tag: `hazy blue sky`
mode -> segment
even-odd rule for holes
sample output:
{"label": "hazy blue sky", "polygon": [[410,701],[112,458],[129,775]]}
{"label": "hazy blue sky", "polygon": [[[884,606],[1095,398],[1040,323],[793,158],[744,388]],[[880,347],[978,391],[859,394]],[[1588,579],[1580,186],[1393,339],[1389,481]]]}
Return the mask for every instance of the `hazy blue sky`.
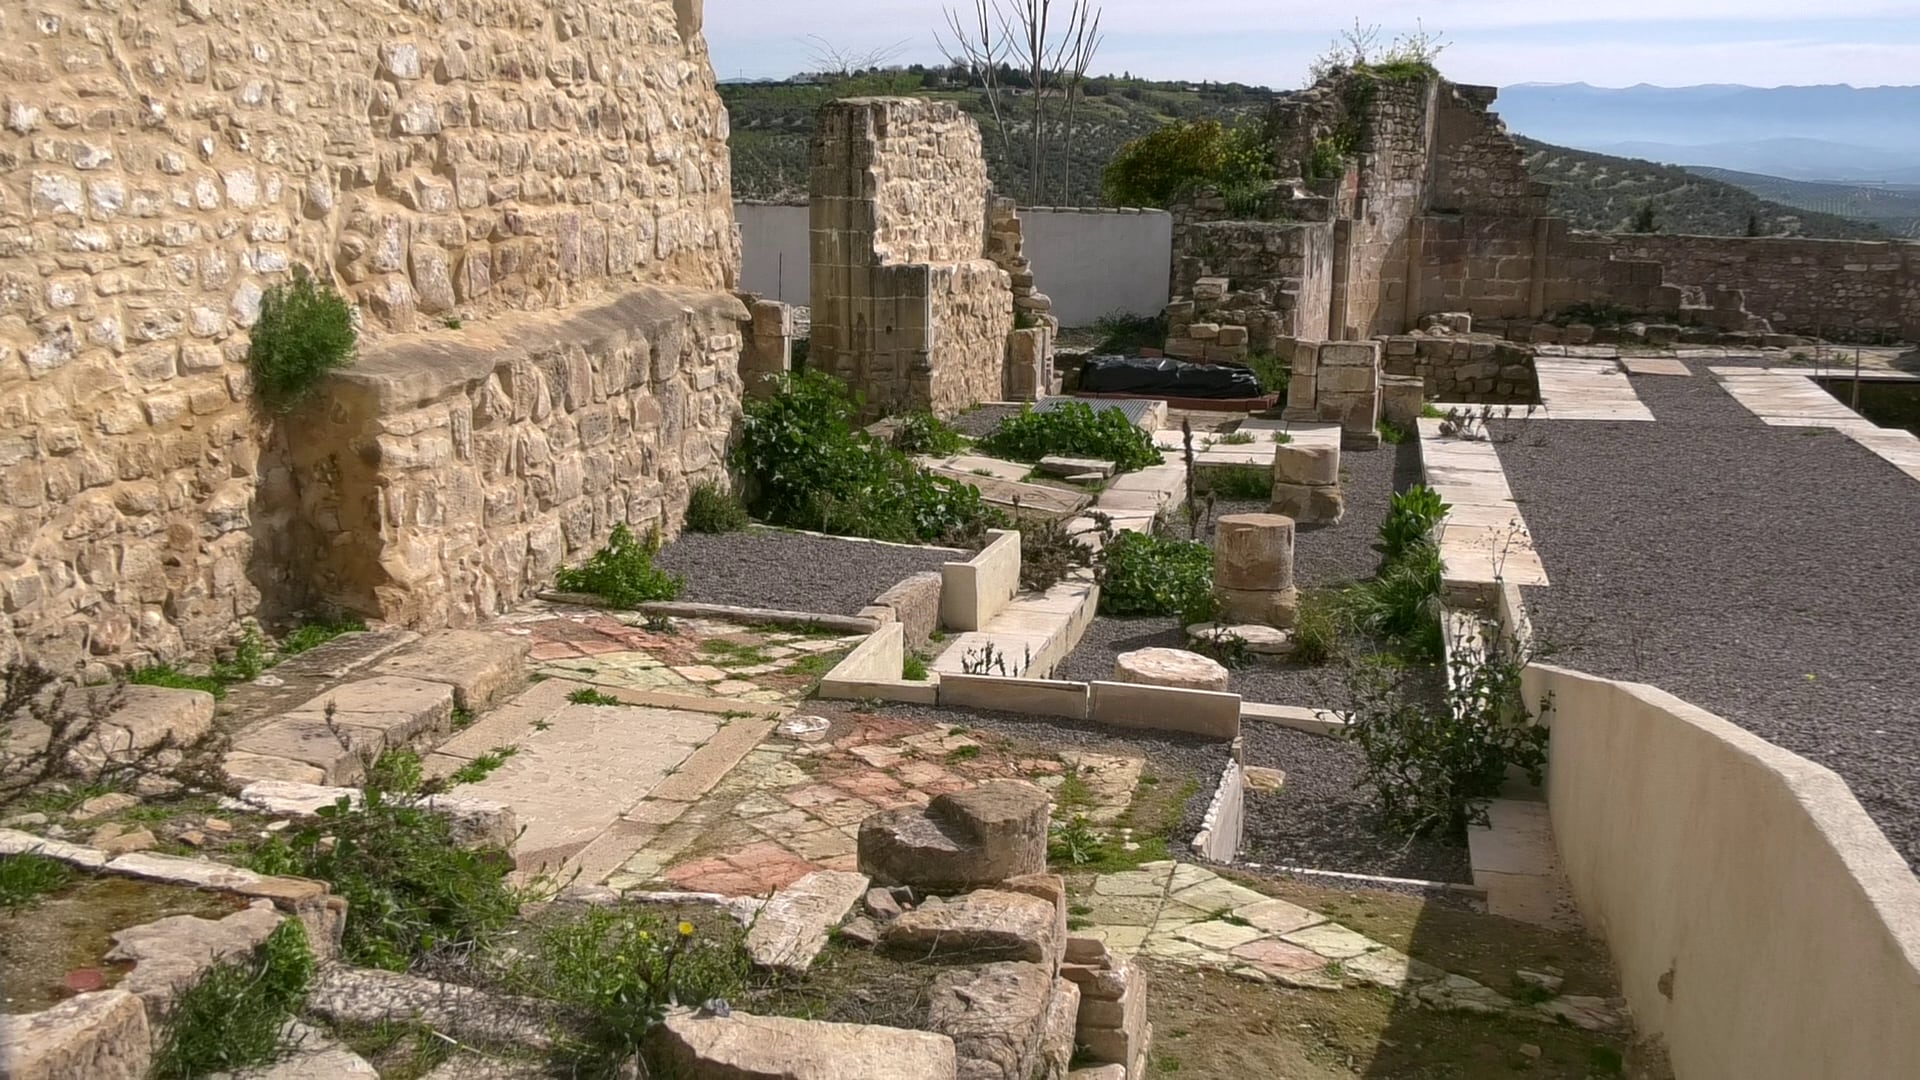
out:
{"label": "hazy blue sky", "polygon": [[[1495,84],[1584,81],[1595,85],[1741,83],[1759,86],[1843,82],[1859,86],[1920,83],[1920,0],[1423,0],[1402,0],[1351,7],[1285,0],[1104,0],[1107,41],[1094,67],[1157,77],[1233,81],[1287,88],[1301,85],[1307,65],[1341,27],[1358,18],[1393,31],[1420,20],[1452,41],[1441,66],[1456,81]],[[938,0],[706,0],[706,34],[721,78],[783,76],[808,67],[809,33],[845,48],[870,49],[902,43],[898,63],[938,61],[932,29],[943,21]]]}

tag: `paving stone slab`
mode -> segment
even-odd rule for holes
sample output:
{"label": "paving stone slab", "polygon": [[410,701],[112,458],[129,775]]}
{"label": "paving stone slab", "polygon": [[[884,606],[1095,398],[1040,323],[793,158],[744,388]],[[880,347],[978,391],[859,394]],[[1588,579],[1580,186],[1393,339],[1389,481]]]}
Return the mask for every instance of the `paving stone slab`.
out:
{"label": "paving stone slab", "polygon": [[421,679],[388,675],[340,684],[286,714],[290,717],[320,720],[331,708],[335,722],[377,729],[386,734],[389,745],[408,744],[417,738],[450,730],[455,688],[448,684]]}
{"label": "paving stone slab", "polygon": [[955,1080],[957,1059],[952,1039],[940,1034],[886,1027],[755,1016],[735,1011],[725,1018],[689,1012],[672,1013],[655,1031],[652,1044],[675,1076],[740,1080]]}
{"label": "paving stone slab", "polygon": [[237,728],[250,721],[287,712],[331,685],[369,669],[388,656],[420,639],[418,632],[396,629],[347,633],[277,664],[251,682],[230,686],[219,707],[219,717]]}
{"label": "paving stone slab", "polygon": [[12,1080],[145,1080],[151,1068],[152,1038],[142,1000],[124,989],[111,988],[67,999],[43,1010],[22,1015],[0,1015],[0,1060]]}
{"label": "paving stone slab", "polygon": [[1309,949],[1328,959],[1346,960],[1384,947],[1379,943],[1345,927],[1332,923],[1326,923],[1282,935],[1282,941]]}
{"label": "paving stone slab", "polygon": [[1024,894],[984,889],[947,901],[932,900],[892,921],[882,932],[882,946],[899,956],[962,958],[975,961],[1016,960],[1055,966],[1065,943],[1065,928],[1054,903]]}
{"label": "paving stone slab", "polygon": [[[382,729],[342,723],[337,718],[332,728],[320,717],[282,716],[256,726],[237,738],[227,760],[228,774],[249,780],[259,778],[308,778],[313,782],[331,784],[354,784],[363,778],[366,764],[390,746]],[[287,764],[279,766],[258,759],[277,759]],[[301,766],[318,772],[318,777],[304,771]]]}
{"label": "paving stone slab", "polygon": [[529,637],[476,630],[449,630],[434,633],[399,651],[373,668],[376,673],[446,683],[453,688],[455,705],[475,713],[492,705],[522,681],[531,643]]}
{"label": "paving stone slab", "polygon": [[153,1016],[162,1016],[178,994],[193,985],[215,964],[248,956],[274,932],[284,918],[269,901],[257,901],[248,908],[216,920],[187,915],[169,917],[110,933],[114,945],[104,956],[108,962],[129,961],[134,965],[118,986],[139,997]]}
{"label": "paving stone slab", "polygon": [[866,892],[869,880],[864,874],[824,870],[809,874],[778,892],[762,907],[744,942],[748,954],[754,965],[789,974],[804,974],[827,941],[828,930],[846,917],[855,902]]}
{"label": "paving stone slab", "polygon": [[415,1021],[460,1039],[484,1044],[507,1043],[540,1050],[551,1047],[555,1022],[554,1007],[551,1002],[492,994],[485,991],[396,972],[328,965],[317,971],[306,1001],[306,1010],[336,1023],[374,1024]]}

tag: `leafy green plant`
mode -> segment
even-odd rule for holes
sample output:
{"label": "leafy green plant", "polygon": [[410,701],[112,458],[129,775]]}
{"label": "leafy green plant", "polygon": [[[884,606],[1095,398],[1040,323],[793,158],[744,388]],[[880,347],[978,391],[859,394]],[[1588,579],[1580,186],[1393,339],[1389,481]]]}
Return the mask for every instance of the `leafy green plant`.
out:
{"label": "leafy green plant", "polygon": [[1308,180],[1330,179],[1341,176],[1345,171],[1347,158],[1354,152],[1354,141],[1351,132],[1340,131],[1315,140],[1304,170]]}
{"label": "leafy green plant", "polygon": [[853,426],[860,404],[842,383],[822,373],[807,371],[781,379],[774,395],[747,403],[732,461],[745,486],[748,505],[760,520],[790,527],[901,542],[965,542],[978,536],[997,518],[974,487],[927,472],[903,453]]}
{"label": "leafy green plant", "polygon": [[1382,442],[1389,445],[1398,445],[1407,441],[1411,436],[1410,432],[1392,421],[1383,418],[1376,425],[1377,432]]}
{"label": "leafy green plant", "polygon": [[1160,537],[1145,533],[1128,531],[1117,534],[1101,554],[1099,613],[1114,616],[1143,615],[1177,615],[1188,623],[1210,621],[1216,607],[1213,595],[1213,552],[1205,543]]}
{"label": "leafy green plant", "polygon": [[1421,484],[1416,484],[1392,496],[1388,515],[1379,528],[1380,546],[1385,562],[1393,562],[1415,545],[1431,542],[1433,532],[1443,519],[1450,507],[1436,491]]}
{"label": "leafy green plant", "polygon": [[1338,655],[1341,645],[1340,625],[1343,614],[1335,596],[1322,592],[1303,592],[1300,598],[1292,631],[1293,658],[1308,665],[1324,664]]}
{"label": "leafy green plant", "polygon": [[247,682],[256,678],[278,659],[258,629],[249,624],[233,648],[229,658],[211,665],[211,676],[225,683]]}
{"label": "leafy green plant", "polygon": [[335,614],[320,617],[304,622],[280,640],[278,644],[276,662],[301,654],[328,642],[345,633],[365,631],[367,627],[364,621],[354,616]]}
{"label": "leafy green plant", "polygon": [[622,700],[591,687],[583,687],[573,690],[568,694],[567,699],[570,703],[597,706],[616,706],[626,704]]}
{"label": "leafy green plant", "polygon": [[691,488],[685,519],[686,528],[695,533],[718,534],[736,532],[746,528],[750,520],[746,506],[733,494],[715,482],[704,482]]}
{"label": "leafy green plant", "polygon": [[1419,415],[1423,418],[1431,418],[1438,419],[1446,417],[1446,413],[1438,408],[1436,404],[1430,401],[1424,401]]}
{"label": "leafy green plant", "polygon": [[1383,820],[1406,835],[1441,835],[1459,842],[1468,823],[1486,823],[1486,803],[1499,793],[1511,768],[1520,768],[1536,786],[1541,782],[1549,729],[1536,723],[1523,701],[1521,679],[1526,660],[1509,649],[1496,649],[1484,657],[1463,646],[1452,657],[1455,672],[1440,702],[1434,703],[1376,664],[1354,668],[1347,681],[1352,696],[1345,733],[1362,750],[1365,783],[1372,787]]}
{"label": "leafy green plant", "polygon": [[926,657],[916,652],[908,652],[903,656],[902,673],[902,679],[908,681],[926,681],[929,673]]}
{"label": "leafy green plant", "polygon": [[697,1006],[712,1000],[739,999],[750,966],[738,935],[726,932],[703,932],[688,920],[671,924],[651,913],[594,907],[575,918],[545,928],[535,945],[511,968],[505,981],[510,988],[557,1001],[575,1011],[582,1021],[562,1046],[578,1075],[611,1076],[640,1050],[646,1035],[673,1005]]}
{"label": "leafy green plant", "polygon": [[562,567],[556,576],[561,590],[595,594],[612,607],[630,609],[651,601],[670,600],[678,596],[684,585],[684,579],[653,566],[653,559],[661,545],[658,529],[651,529],[644,540],[636,538],[628,526],[624,523],[615,526],[605,547],[578,567]]}
{"label": "leafy green plant", "polygon": [[184,1080],[266,1064],[287,1050],[283,1026],[304,1000],[315,965],[301,922],[287,917],[247,959],[217,963],[176,999],[163,1028],[150,1075],[155,1080]]}
{"label": "leafy green plant", "polygon": [[64,862],[41,855],[29,852],[22,854],[0,857],[0,909],[12,910],[31,906],[44,896],[63,888],[72,878],[71,868]]}
{"label": "leafy green plant", "polygon": [[1269,353],[1257,351],[1249,354],[1245,366],[1254,372],[1263,393],[1285,395],[1291,376],[1291,364]]}
{"label": "leafy green plant", "polygon": [[287,412],[299,403],[325,374],[352,362],[356,336],[348,303],[329,286],[318,284],[304,267],[295,267],[290,281],[270,287],[261,298],[259,319],[251,330],[248,359],[254,385],[263,402],[274,411]]}
{"label": "leafy green plant", "polygon": [[947,456],[957,453],[966,445],[966,439],[959,431],[924,409],[900,416],[891,437],[891,446],[906,454]]}
{"label": "leafy green plant", "polygon": [[217,700],[226,696],[226,682],[209,675],[196,675],[182,671],[170,664],[156,664],[130,672],[128,682],[135,685],[157,686],[166,688],[199,690],[212,694]]}
{"label": "leafy green plant", "polygon": [[1118,407],[1096,408],[1083,401],[1066,401],[1046,412],[1027,410],[1005,419],[978,445],[984,452],[1017,461],[1034,462],[1052,454],[1112,460],[1121,473],[1162,463],[1152,436],[1132,423]]}
{"label": "leafy green plant", "polygon": [[1225,628],[1216,628],[1200,635],[1191,641],[1190,648],[1194,651],[1210,658],[1231,670],[1246,666],[1252,659],[1252,652],[1245,638]]}
{"label": "leafy green plant", "polygon": [[514,864],[506,852],[494,849],[469,850],[455,842],[450,820],[425,804],[435,785],[421,784],[418,756],[408,751],[390,751],[368,768],[358,806],[344,795],[335,805],[319,809],[316,820],[271,838],[253,851],[248,864],[257,872],[326,880],[349,905],[342,951],[355,964],[404,971],[417,959],[439,948],[458,948],[477,942],[513,920],[522,898],[504,880]]}
{"label": "leafy green plant", "polygon": [[1106,167],[1101,181],[1108,205],[1164,208],[1196,188],[1208,186],[1238,192],[1269,184],[1274,178],[1263,124],[1245,123],[1229,128],[1212,119],[1193,122],[1177,121],[1120,147]]}
{"label": "leafy green plant", "polygon": [[1201,475],[1201,486],[1219,498],[1242,501],[1270,499],[1273,486],[1272,472],[1268,468],[1253,466],[1230,466],[1206,470]]}
{"label": "leafy green plant", "polygon": [[1385,565],[1375,578],[1356,586],[1342,599],[1346,610],[1358,628],[1404,643],[1416,659],[1439,661],[1444,651],[1441,623],[1443,567],[1437,547],[1426,541],[1417,542]]}
{"label": "leafy green plant", "polygon": [[1092,829],[1086,816],[1077,814],[1070,821],[1055,827],[1049,839],[1049,861],[1076,867],[1084,866],[1098,859],[1106,841]]}

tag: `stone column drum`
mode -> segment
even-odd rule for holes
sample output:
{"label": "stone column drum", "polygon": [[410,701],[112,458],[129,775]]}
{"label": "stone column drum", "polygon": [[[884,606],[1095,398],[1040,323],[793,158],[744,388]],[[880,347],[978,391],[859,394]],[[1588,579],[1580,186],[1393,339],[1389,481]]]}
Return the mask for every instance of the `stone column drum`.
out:
{"label": "stone column drum", "polygon": [[1253,514],[1224,515],[1217,520],[1216,538],[1215,595],[1221,608],[1217,621],[1227,624],[1254,623],[1279,627],[1292,626],[1299,601],[1293,578],[1295,520],[1282,514]]}
{"label": "stone column drum", "polygon": [[1339,447],[1284,444],[1275,448],[1274,475],[1269,513],[1290,517],[1300,523],[1331,523],[1340,521],[1344,513],[1344,500],[1339,484]]}

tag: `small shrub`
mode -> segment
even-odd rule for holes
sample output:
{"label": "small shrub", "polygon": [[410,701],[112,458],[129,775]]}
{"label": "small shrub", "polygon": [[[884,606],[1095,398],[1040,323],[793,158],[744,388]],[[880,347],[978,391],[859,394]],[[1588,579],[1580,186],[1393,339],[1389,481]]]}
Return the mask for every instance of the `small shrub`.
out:
{"label": "small shrub", "polygon": [[1423,418],[1429,418],[1440,419],[1445,417],[1446,413],[1438,408],[1436,404],[1430,401],[1424,401],[1419,415]]}
{"label": "small shrub", "polygon": [[966,439],[958,430],[923,409],[900,417],[891,437],[891,443],[894,448],[906,454],[947,456],[957,453],[966,445]]}
{"label": "small shrub", "polygon": [[345,797],[318,812],[316,821],[278,835],[255,850],[248,863],[257,872],[326,880],[349,905],[343,940],[343,953],[354,964],[405,971],[414,961],[438,949],[468,947],[507,924],[516,915],[521,898],[504,881],[513,861],[503,850],[467,850],[454,841],[450,819],[427,808],[425,798],[433,788],[420,782],[419,758],[408,751],[386,753],[368,769],[357,808]]}
{"label": "small shrub", "polygon": [[250,336],[249,361],[254,387],[268,407],[279,412],[290,411],[326,373],[351,364],[356,338],[349,305],[332,287],[317,284],[304,267],[295,267],[291,280],[268,289],[261,299],[260,314]]}
{"label": "small shrub", "polygon": [[1252,653],[1246,639],[1226,628],[1215,628],[1192,640],[1190,646],[1191,650],[1214,660],[1229,669],[1237,669],[1245,666],[1252,661]]}
{"label": "small shrub", "polygon": [[597,706],[617,706],[625,704],[622,700],[591,687],[583,687],[572,691],[568,694],[567,699],[570,703]]}
{"label": "small shrub", "polygon": [[623,523],[615,526],[605,547],[579,567],[562,567],[558,572],[557,581],[561,590],[596,594],[612,607],[630,609],[651,601],[670,600],[678,596],[684,585],[684,579],[653,566],[652,561],[661,544],[658,529],[651,529],[644,541],[636,538],[628,526]]}
{"label": "small shrub", "polygon": [[1269,354],[1262,352],[1253,352],[1247,359],[1246,366],[1254,373],[1263,393],[1285,395],[1291,377],[1291,363]]}
{"label": "small shrub", "polygon": [[1175,122],[1121,146],[1112,156],[1102,176],[1103,195],[1108,205],[1164,208],[1197,188],[1209,186],[1227,191],[1243,191],[1270,183],[1273,178],[1264,125],[1248,122],[1229,129],[1213,119],[1194,122]]}
{"label": "small shrub", "polygon": [[979,536],[996,517],[974,487],[929,473],[905,454],[853,426],[860,402],[841,382],[819,372],[804,372],[782,378],[773,396],[747,402],[732,462],[745,485],[748,504],[758,519],[787,527],[900,542],[966,542]]}
{"label": "small shrub", "polygon": [[1252,431],[1237,430],[1220,435],[1214,440],[1216,445],[1244,445],[1253,443],[1256,439]]}
{"label": "small shrub", "polygon": [[1373,580],[1355,586],[1346,597],[1346,607],[1357,627],[1405,644],[1416,659],[1439,661],[1444,650],[1441,625],[1442,561],[1435,545],[1423,541],[1405,550],[1399,557],[1387,563]]}
{"label": "small shrub", "polygon": [[211,676],[225,683],[248,682],[256,678],[277,660],[267,641],[256,627],[248,625],[233,648],[228,659],[214,662],[211,666]]}
{"label": "small shrub", "polygon": [[1099,613],[1114,616],[1143,615],[1177,615],[1187,623],[1209,621],[1216,610],[1213,595],[1213,552],[1205,543],[1167,538],[1132,531],[1117,534],[1101,554]]}
{"label": "small shrub", "polygon": [[1404,443],[1411,437],[1411,433],[1390,420],[1382,419],[1377,423],[1377,431],[1383,443],[1390,445],[1398,445]]}
{"label": "small shrub", "polygon": [[927,681],[929,671],[926,658],[916,652],[908,652],[903,656],[902,679],[908,681]]}
{"label": "small shrub", "polygon": [[367,629],[365,622],[357,617],[338,614],[324,616],[304,623],[288,634],[278,644],[276,662],[298,655],[324,644],[345,633],[363,631]]}
{"label": "small shrub", "polygon": [[1166,343],[1167,325],[1163,315],[1142,316],[1116,312],[1097,319],[1095,326],[1101,336],[1092,351],[1100,355],[1138,355],[1142,349],[1162,349]]}
{"label": "small shrub", "polygon": [[1268,468],[1253,466],[1231,466],[1222,468],[1211,469],[1201,475],[1207,491],[1219,498],[1240,501],[1269,500],[1273,486],[1272,471]]}
{"label": "small shrub", "polygon": [[[1032,518],[1018,522],[1021,545],[1020,583],[1024,590],[1040,592],[1052,588],[1076,569],[1091,567],[1095,561],[1094,548],[1087,543],[1084,535],[1071,532],[1066,522],[1050,518]],[[1112,535],[1110,520],[1096,512],[1094,534],[1107,539]]]}
{"label": "small shrub", "polygon": [[1467,824],[1486,822],[1486,803],[1499,794],[1510,768],[1521,768],[1536,786],[1540,784],[1549,730],[1536,723],[1523,702],[1521,684],[1524,658],[1499,651],[1483,659],[1464,648],[1453,656],[1457,676],[1438,704],[1422,701],[1378,667],[1357,668],[1347,680],[1354,698],[1344,733],[1358,745],[1365,760],[1365,782],[1374,789],[1376,804],[1388,825],[1408,835],[1440,835],[1459,841]]}
{"label": "small shrub", "polygon": [[1151,435],[1134,425],[1118,407],[1095,408],[1085,402],[1068,401],[1046,412],[1026,411],[1006,419],[978,444],[987,453],[1017,461],[1036,462],[1050,454],[1112,460],[1121,473],[1160,464],[1162,459]]}
{"label": "small shrub", "polygon": [[1327,593],[1302,593],[1292,630],[1293,658],[1305,664],[1314,665],[1324,664],[1339,654],[1341,640],[1340,627],[1341,612],[1335,599]]}
{"label": "small shrub", "polygon": [[686,529],[695,533],[718,534],[740,531],[748,525],[750,520],[746,507],[737,497],[716,483],[705,482],[692,487],[685,518]]}
{"label": "small shrub", "polygon": [[1378,531],[1384,562],[1393,562],[1415,545],[1430,542],[1433,532],[1450,508],[1436,491],[1418,483],[1392,496],[1389,512]]}
{"label": "small shrub", "polygon": [[132,672],[128,677],[128,682],[135,685],[143,685],[179,689],[200,690],[211,694],[217,699],[223,699],[226,693],[226,683],[210,675],[194,675],[167,664],[156,664]]}
{"label": "small shrub", "polygon": [[716,999],[739,998],[750,966],[739,938],[730,933],[703,933],[692,922],[667,923],[657,915],[625,909],[589,908],[581,917],[548,927],[531,950],[514,965],[505,981],[515,990],[557,1001],[577,1011],[582,1022],[562,1050],[585,1075],[612,1075],[640,1050],[645,1036],[673,1005],[697,1006]]}
{"label": "small shrub", "polygon": [[44,896],[62,889],[72,878],[71,868],[64,862],[29,852],[0,858],[0,909],[12,910],[31,906]]}
{"label": "small shrub", "polygon": [[288,917],[246,960],[217,963],[176,999],[164,1027],[150,1075],[155,1080],[183,1080],[270,1063],[288,1049],[282,1027],[303,1002],[314,970],[314,961],[300,920]]}

